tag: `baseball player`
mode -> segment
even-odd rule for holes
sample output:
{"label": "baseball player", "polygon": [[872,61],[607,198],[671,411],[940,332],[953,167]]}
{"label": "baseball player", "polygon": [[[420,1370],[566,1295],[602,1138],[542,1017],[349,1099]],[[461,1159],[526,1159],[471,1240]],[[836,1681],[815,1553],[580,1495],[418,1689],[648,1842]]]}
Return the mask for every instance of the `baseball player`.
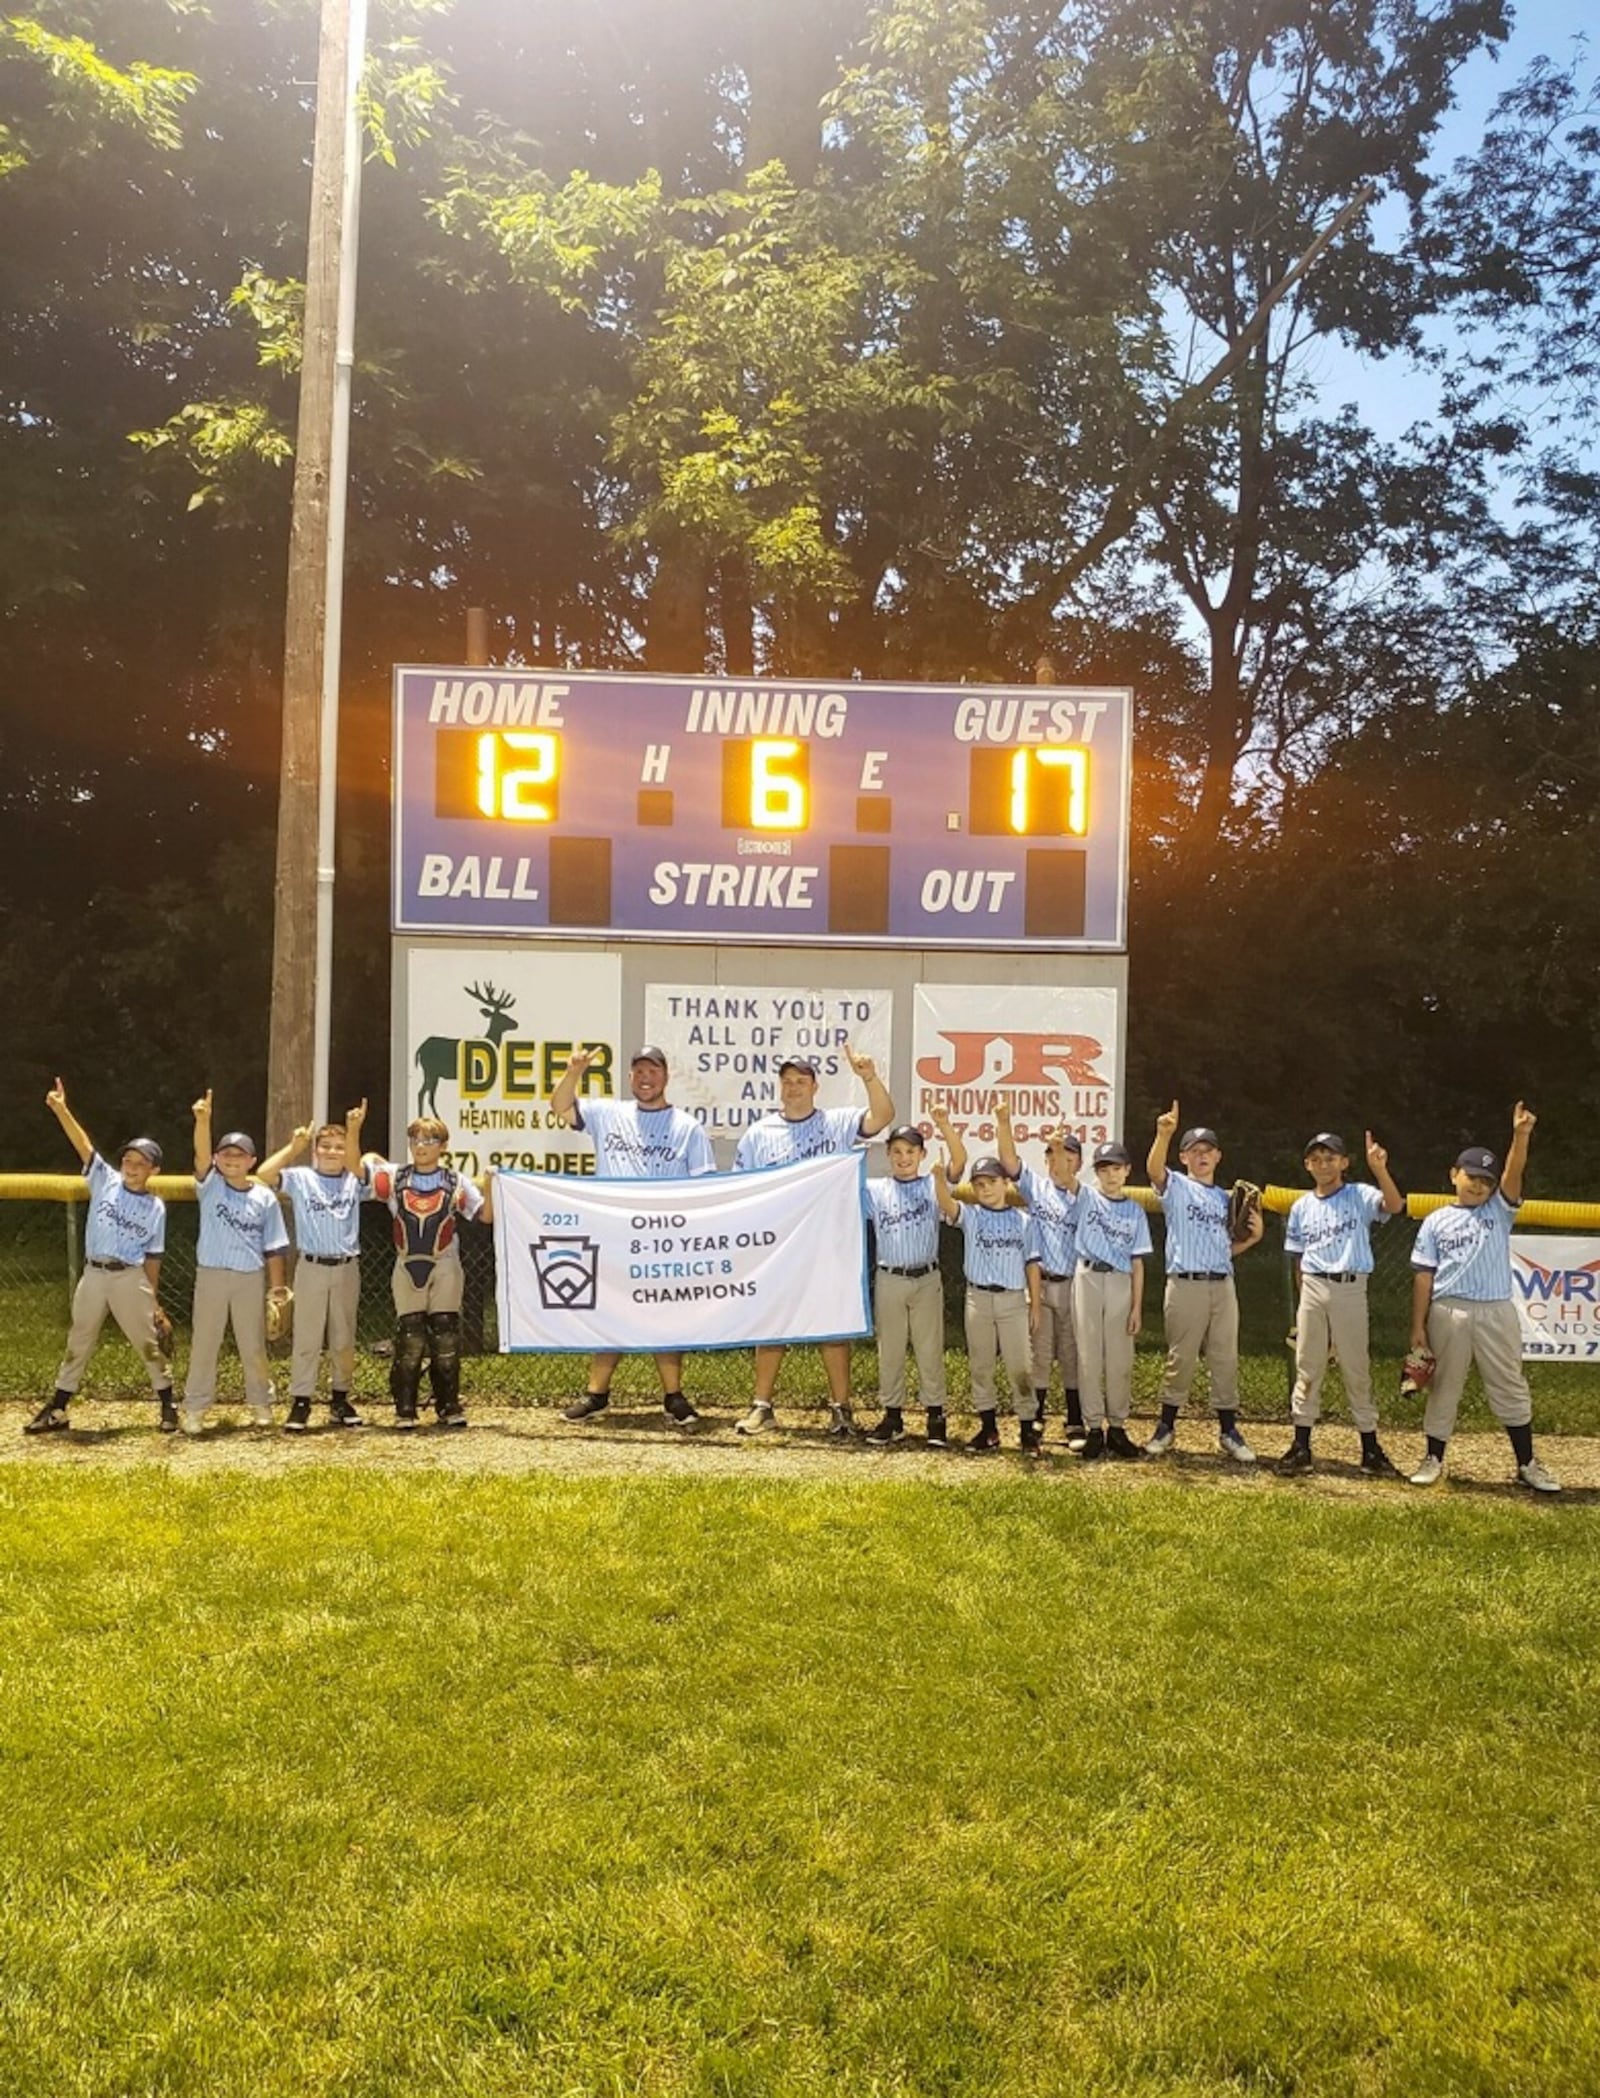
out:
{"label": "baseball player", "polygon": [[1025,1455],[1042,1456],[1042,1436],[1032,1409],[1032,1339],[1041,1318],[1040,1266],[1027,1258],[1028,1220],[1025,1195],[1020,1203],[999,1157],[981,1157],[971,1169],[970,1189],[952,1188],[942,1159],[933,1168],[934,1191],[942,1217],[961,1230],[966,1284],[964,1309],[973,1405],[979,1428],[964,1446],[967,1454],[984,1455],[1001,1449],[995,1373],[998,1358],[1019,1420],[1020,1447]]}
{"label": "baseball player", "polygon": [[441,1428],[464,1429],[467,1424],[460,1397],[460,1309],[465,1284],[458,1240],[459,1220],[493,1215],[490,1197],[480,1186],[442,1164],[450,1133],[437,1117],[418,1117],[407,1128],[410,1162],[398,1165],[369,1153],[361,1164],[375,1195],[390,1209],[396,1252],[391,1288],[398,1320],[389,1379],[398,1431],[416,1428],[422,1367],[426,1355],[436,1418]]}
{"label": "baseball player", "polygon": [[1291,1402],[1293,1440],[1277,1469],[1290,1477],[1313,1469],[1312,1430],[1319,1413],[1321,1388],[1331,1353],[1336,1350],[1352,1417],[1361,1437],[1361,1471],[1376,1477],[1400,1476],[1378,1439],[1378,1415],[1371,1388],[1367,1283],[1374,1266],[1370,1231],[1403,1209],[1403,1198],[1389,1172],[1386,1152],[1367,1131],[1365,1137],[1366,1156],[1377,1186],[1346,1183],[1350,1157],[1343,1138],[1331,1132],[1318,1133],[1307,1145],[1304,1161],[1314,1187],[1292,1205],[1284,1244],[1295,1263],[1298,1287],[1295,1351],[1296,1376]]}
{"label": "baseball player", "polygon": [[1125,1192],[1132,1159],[1120,1141],[1097,1145],[1092,1161],[1096,1184],[1080,1188],[1072,1305],[1078,1352],[1081,1395],[1087,1430],[1080,1456],[1085,1461],[1137,1459],[1140,1452],[1127,1433],[1136,1338],[1141,1329],[1145,1259],[1152,1253],[1152,1239],[1144,1209]]}
{"label": "baseball player", "polygon": [[1075,1265],[1081,1141],[1068,1129],[1045,1133],[1046,1173],[1023,1166],[1016,1144],[1009,1102],[1001,1101],[997,1108],[998,1153],[1006,1172],[1021,1188],[1029,1209],[1028,1258],[1040,1267],[1041,1308],[1032,1343],[1032,1378],[1038,1428],[1043,1436],[1052,1366],[1059,1363],[1065,1400],[1067,1448],[1080,1453],[1087,1441],[1078,1386],[1078,1354],[1072,1319],[1072,1290]]}
{"label": "baseball player", "polygon": [[274,1395],[266,1355],[266,1306],[268,1293],[286,1299],[284,1256],[290,1243],[276,1194],[252,1178],[258,1153],[253,1139],[239,1130],[225,1135],[213,1148],[211,1132],[213,1094],[210,1089],[193,1104],[195,1175],[199,1217],[192,1339],[181,1420],[185,1433],[201,1434],[204,1414],[213,1401],[219,1352],[230,1322],[243,1371],[247,1407],[256,1426],[271,1427]]}
{"label": "baseball player", "polygon": [[1179,1103],[1158,1117],[1147,1161],[1149,1180],[1161,1200],[1165,1225],[1166,1279],[1164,1301],[1167,1354],[1158,1425],[1143,1449],[1146,1457],[1159,1458],[1173,1451],[1178,1414],[1189,1395],[1199,1357],[1205,1354],[1222,1453],[1240,1464],[1255,1464],[1255,1453],[1238,1429],[1239,1310],[1233,1275],[1233,1259],[1261,1241],[1264,1226],[1259,1206],[1251,1207],[1246,1234],[1235,1241],[1230,1230],[1230,1196],[1215,1184],[1222,1153],[1216,1131],[1203,1125],[1188,1129],[1178,1145],[1182,1173],[1169,1172],[1166,1157],[1179,1121]]}
{"label": "baseball player", "polygon": [[1459,1155],[1450,1177],[1456,1200],[1426,1216],[1413,1248],[1412,1348],[1429,1347],[1437,1361],[1425,1402],[1426,1453],[1410,1483],[1430,1487],[1440,1479],[1468,1369],[1476,1361],[1491,1410],[1503,1425],[1513,1448],[1519,1482],[1537,1493],[1556,1494],[1560,1484],[1535,1455],[1531,1423],[1531,1395],[1522,1367],[1519,1325],[1512,1300],[1511,1234],[1521,1200],[1529,1143],[1537,1117],[1519,1101],[1514,1109],[1512,1142],[1502,1168],[1491,1150],[1470,1146]]}
{"label": "baseball player", "polygon": [[[822,1110],[815,1105],[821,1065],[808,1054],[786,1056],[778,1067],[780,1106],[750,1125],[739,1139],[734,1160],[734,1171],[776,1167],[859,1148],[894,1122],[894,1105],[870,1056],[856,1054],[847,1042],[843,1051],[850,1068],[866,1089],[866,1111],[849,1108]],[[819,1346],[831,1398],[829,1437],[848,1441],[855,1432],[849,1401],[850,1343],[834,1340]],[[776,1426],[772,1397],[786,1348],[766,1345],[755,1350],[755,1393],[750,1410],[735,1426],[739,1434],[752,1437]]]}
{"label": "baseball player", "polygon": [[[549,1102],[552,1115],[565,1126],[587,1132],[594,1139],[597,1177],[669,1181],[713,1173],[717,1169],[708,1137],[692,1115],[667,1103],[668,1067],[665,1052],[651,1044],[636,1050],[630,1062],[631,1102],[578,1099],[580,1084],[599,1052],[595,1048],[580,1049],[570,1061]],[[662,1351],[654,1355],[667,1421],[677,1427],[697,1426],[701,1416],[681,1392],[683,1353]],[[584,1396],[561,1416],[569,1422],[580,1422],[603,1412],[609,1406],[610,1388],[620,1354],[612,1352],[592,1358]]]}
{"label": "baseball player", "polygon": [[[938,1255],[939,1210],[931,1178],[924,1172],[925,1141],[919,1128],[908,1123],[892,1129],[887,1137],[888,1175],[867,1181],[867,1200],[875,1231],[874,1307],[882,1417],[866,1434],[865,1441],[884,1447],[905,1440],[906,1358],[908,1341],[916,1361],[919,1395],[926,1412],[926,1438],[929,1449],[948,1451],[943,1288]],[[966,1164],[966,1152],[943,1110],[934,1109],[931,1117],[950,1154],[950,1173],[958,1179]]]}
{"label": "baseball player", "polygon": [[[366,1100],[348,1111],[345,1122],[298,1127],[288,1143],[259,1165],[256,1177],[268,1188],[282,1186],[291,1206],[297,1250],[289,1411],[284,1432],[308,1433],[325,1343],[330,1365],[329,1421],[334,1428],[363,1429],[367,1423],[351,1400],[360,1292],[360,1205],[368,1185],[362,1173],[348,1169],[350,1158],[360,1159],[360,1135],[366,1112]],[[310,1168],[289,1163],[309,1147],[313,1150]]]}
{"label": "baseball player", "polygon": [[53,1396],[25,1426],[25,1434],[64,1432],[69,1426],[68,1409],[98,1342],[108,1311],[143,1361],[158,1405],[160,1431],[172,1433],[178,1424],[169,1364],[158,1321],[158,1285],[164,1249],[165,1203],[147,1188],[162,1161],[161,1147],[148,1137],[135,1137],[122,1147],[116,1170],[97,1151],[68,1106],[63,1081],[58,1077],[45,1100],[81,1160],[89,1190],[84,1269],[74,1294],[71,1325]]}

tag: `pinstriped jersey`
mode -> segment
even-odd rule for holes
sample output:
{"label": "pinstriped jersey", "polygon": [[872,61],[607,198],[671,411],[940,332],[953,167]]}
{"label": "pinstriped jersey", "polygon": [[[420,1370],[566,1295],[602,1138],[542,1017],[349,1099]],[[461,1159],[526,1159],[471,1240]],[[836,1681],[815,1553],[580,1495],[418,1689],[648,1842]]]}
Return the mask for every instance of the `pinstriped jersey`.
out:
{"label": "pinstriped jersey", "polygon": [[310,1167],[290,1167],[281,1173],[281,1183],[292,1210],[295,1243],[300,1254],[328,1258],[351,1258],[360,1252],[359,1206],[366,1188],[358,1175],[348,1171],[328,1176]]}
{"label": "pinstriped jersey", "polygon": [[214,1166],[197,1183],[199,1218],[197,1265],[246,1273],[264,1270],[266,1256],[286,1251],[290,1242],[276,1193],[255,1180],[240,1188],[231,1187]]}
{"label": "pinstriped jersey", "polygon": [[96,1152],[92,1154],[83,1171],[89,1187],[89,1205],[85,1233],[85,1257],[96,1260],[121,1260],[133,1266],[163,1254],[166,1212],[163,1199],[147,1192],[134,1193],[126,1185],[120,1173]]}
{"label": "pinstriped jersey", "polygon": [[957,1225],[963,1235],[965,1279],[970,1283],[1019,1290],[1026,1288],[1025,1257],[1028,1217],[1026,1210],[1009,1207],[995,1210],[974,1203],[962,1205]]}
{"label": "pinstriped jersey", "polygon": [[686,1111],[669,1106],[646,1109],[635,1101],[592,1100],[577,1106],[577,1126],[594,1137],[597,1178],[675,1179],[715,1172],[715,1159],[703,1128]]}
{"label": "pinstriped jersey", "polygon": [[1470,1208],[1454,1204],[1434,1210],[1423,1221],[1411,1255],[1413,1268],[1433,1270],[1435,1297],[1456,1297],[1481,1302],[1506,1301],[1512,1297],[1511,1234],[1518,1209],[1497,1188],[1482,1205]]}
{"label": "pinstriped jersey", "polygon": [[1078,1191],[1058,1185],[1049,1175],[1025,1166],[1018,1181],[1029,1205],[1030,1230],[1027,1241],[1027,1258],[1038,1261],[1043,1271],[1061,1277],[1071,1277],[1076,1257]]}
{"label": "pinstriped jersey", "polygon": [[920,1174],[911,1180],[900,1180],[892,1176],[872,1179],[865,1184],[868,1209],[876,1230],[876,1259],[879,1266],[902,1267],[928,1266],[937,1263],[939,1214],[930,1176]]}
{"label": "pinstriped jersey", "polygon": [[776,1111],[766,1115],[746,1129],[736,1147],[734,1170],[751,1170],[797,1163],[814,1157],[842,1153],[865,1146],[867,1140],[861,1134],[862,1111],[858,1109],[814,1109],[810,1115],[793,1121]]}
{"label": "pinstriped jersey", "polygon": [[1327,1198],[1312,1192],[1299,1197],[1290,1210],[1285,1236],[1285,1251],[1299,1257],[1303,1274],[1372,1273],[1374,1264],[1370,1235],[1373,1226],[1387,1220],[1382,1194],[1374,1185],[1345,1183]]}
{"label": "pinstriped jersey", "polygon": [[1165,1260],[1167,1273],[1232,1274],[1233,1268],[1228,1222],[1230,1197],[1223,1189],[1203,1184],[1184,1173],[1169,1170],[1161,1196],[1165,1228]]}
{"label": "pinstriped jersey", "polygon": [[1153,1246],[1148,1220],[1142,1206],[1131,1198],[1109,1199],[1097,1187],[1085,1183],[1079,1191],[1077,1253],[1080,1260],[1101,1261],[1121,1273],[1131,1273],[1133,1259],[1150,1256]]}

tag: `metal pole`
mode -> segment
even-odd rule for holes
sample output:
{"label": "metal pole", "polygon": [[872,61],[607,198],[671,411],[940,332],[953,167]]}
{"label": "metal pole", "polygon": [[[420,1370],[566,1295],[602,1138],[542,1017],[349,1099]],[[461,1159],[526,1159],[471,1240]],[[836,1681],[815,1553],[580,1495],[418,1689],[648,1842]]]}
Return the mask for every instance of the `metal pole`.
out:
{"label": "metal pole", "polygon": [[344,99],[344,146],[341,190],[338,306],[329,466],[325,622],[320,714],[312,1116],[319,1124],[329,1117],[338,767],[338,735],[351,395],[353,378],[361,166],[360,87],[364,64],[367,0],[348,0],[348,37]]}

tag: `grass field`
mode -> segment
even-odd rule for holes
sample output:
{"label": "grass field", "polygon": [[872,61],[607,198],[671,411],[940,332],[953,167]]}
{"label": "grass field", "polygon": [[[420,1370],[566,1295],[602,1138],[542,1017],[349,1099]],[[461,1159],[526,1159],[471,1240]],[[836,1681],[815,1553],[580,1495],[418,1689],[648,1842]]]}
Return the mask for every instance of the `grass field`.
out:
{"label": "grass field", "polygon": [[512,1479],[315,1471],[274,1479],[0,1466],[1,1750],[0,2092],[7,2094],[646,2094],[1199,2093],[1592,2094],[1600,2082],[1594,1510],[1492,1496],[1343,1501],[1145,1485],[1131,1496],[1012,1483]]}

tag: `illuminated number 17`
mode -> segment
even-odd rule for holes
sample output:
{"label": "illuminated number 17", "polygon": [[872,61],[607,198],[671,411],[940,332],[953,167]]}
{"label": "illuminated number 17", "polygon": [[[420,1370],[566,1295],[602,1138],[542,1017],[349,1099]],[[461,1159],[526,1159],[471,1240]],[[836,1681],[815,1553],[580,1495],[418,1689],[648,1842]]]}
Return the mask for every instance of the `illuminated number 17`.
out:
{"label": "illuminated number 17", "polygon": [[1030,835],[1034,829],[1030,789],[1030,772],[1033,766],[1065,770],[1065,822],[1061,827],[1070,835],[1085,836],[1088,829],[1088,784],[1089,752],[1081,746],[1045,746],[1020,747],[1012,757],[1010,768],[1010,825],[1017,835]]}
{"label": "illuminated number 17", "polygon": [[[511,821],[545,823],[556,821],[556,794],[552,790],[559,771],[559,738],[547,733],[523,731],[496,731],[478,736],[476,804],[483,816]],[[507,763],[508,754],[527,754],[527,763]]]}

